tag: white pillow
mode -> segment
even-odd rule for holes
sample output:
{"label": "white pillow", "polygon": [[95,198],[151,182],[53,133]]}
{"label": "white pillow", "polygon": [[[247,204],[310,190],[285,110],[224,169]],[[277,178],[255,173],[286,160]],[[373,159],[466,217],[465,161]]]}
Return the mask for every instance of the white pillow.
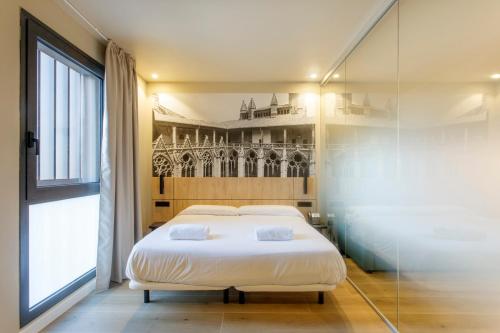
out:
{"label": "white pillow", "polygon": [[182,211],[177,215],[209,215],[232,216],[238,216],[238,209],[232,206],[216,205],[192,205]]}
{"label": "white pillow", "polygon": [[256,215],[277,216],[293,216],[300,217],[304,218],[303,214],[296,208],[292,206],[282,205],[249,205],[245,206],[238,207],[238,215]]}

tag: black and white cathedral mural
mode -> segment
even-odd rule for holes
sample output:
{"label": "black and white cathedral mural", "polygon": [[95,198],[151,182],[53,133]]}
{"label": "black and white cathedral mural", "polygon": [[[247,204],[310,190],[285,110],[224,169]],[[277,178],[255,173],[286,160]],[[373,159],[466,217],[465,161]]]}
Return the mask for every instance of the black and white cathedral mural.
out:
{"label": "black and white cathedral mural", "polygon": [[262,93],[250,94],[228,93],[189,93],[167,94],[155,93],[153,97],[153,153],[152,164],[154,176],[177,177],[301,177],[315,174],[315,121],[319,106],[319,98],[318,94],[278,93]]}

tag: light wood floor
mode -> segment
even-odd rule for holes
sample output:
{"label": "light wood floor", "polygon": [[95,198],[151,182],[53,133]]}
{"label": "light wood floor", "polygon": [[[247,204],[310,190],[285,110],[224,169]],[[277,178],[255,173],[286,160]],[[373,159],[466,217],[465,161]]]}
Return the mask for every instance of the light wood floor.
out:
{"label": "light wood floor", "polygon": [[316,305],[317,293],[247,293],[247,304],[237,304],[237,293],[231,292],[231,304],[223,304],[221,292],[152,292],[152,302],[144,305],[142,291],[131,291],[126,284],[117,286],[105,292],[91,295],[76,306],[48,327],[44,332],[219,332],[235,332],[239,333],[252,332],[292,332],[313,333],[317,332],[342,333],[386,333],[390,331],[382,321],[348,282],[344,282],[332,293],[325,293],[325,305]]}
{"label": "light wood floor", "polygon": [[399,332],[405,333],[481,333],[500,332],[500,289],[498,276],[490,275],[482,276],[475,274],[468,276],[455,272],[401,272],[398,292],[397,274],[389,272],[375,272],[368,274],[358,267],[352,259],[346,259],[349,277],[370,299],[394,325],[398,325],[399,314]]}

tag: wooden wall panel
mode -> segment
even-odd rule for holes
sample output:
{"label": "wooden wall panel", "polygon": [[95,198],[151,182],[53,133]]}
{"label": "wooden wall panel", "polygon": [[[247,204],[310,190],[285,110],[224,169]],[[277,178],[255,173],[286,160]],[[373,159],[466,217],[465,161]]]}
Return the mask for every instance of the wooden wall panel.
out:
{"label": "wooden wall panel", "polygon": [[152,177],[152,199],[173,199],[174,197],[174,184],[173,186],[174,181],[172,177],[165,177],[163,180],[164,187],[163,192],[163,194],[160,194],[160,178],[158,177]]}
{"label": "wooden wall panel", "polygon": [[[168,220],[190,205],[198,204],[229,205],[235,206],[268,204],[289,205],[295,206],[306,216],[309,211],[317,211],[316,194],[316,183],[314,177],[308,177],[308,194],[303,194],[303,178],[239,178],[235,177],[219,178],[202,178],[198,177],[188,178],[174,178],[168,177],[164,178],[164,194],[159,194],[159,177],[153,177],[152,181],[153,211],[153,222]],[[170,201],[170,207],[156,207],[156,201]],[[300,202],[310,203],[310,207],[298,207]]]}
{"label": "wooden wall panel", "polygon": [[205,199],[209,200],[216,199],[228,199],[228,183],[227,178],[194,178],[193,180],[197,189],[197,196],[192,199]]}
{"label": "wooden wall panel", "polygon": [[267,199],[286,200],[293,199],[293,190],[294,180],[290,178],[238,178],[234,177],[222,178],[194,178],[174,178],[174,187],[175,199],[202,199],[206,200],[213,199]]}
{"label": "wooden wall panel", "polygon": [[307,180],[307,192],[305,195],[304,190],[304,182],[303,178],[293,178],[294,183],[293,186],[293,198],[296,199],[302,200],[307,199],[311,200],[316,199],[316,182],[315,177],[308,177]]}
{"label": "wooden wall panel", "polygon": [[228,190],[228,178],[207,178],[194,177],[190,178],[174,178],[174,187],[175,199],[203,199],[207,200],[212,199],[225,199],[229,197]]}
{"label": "wooden wall panel", "polygon": [[229,198],[238,200],[242,199],[246,200],[253,199],[264,199],[285,200],[292,199],[293,195],[293,179],[285,178],[279,178],[228,178],[229,182],[227,187]]}
{"label": "wooden wall panel", "polygon": [[229,195],[231,199],[255,199],[259,198],[259,193],[255,190],[259,188],[258,187],[255,181],[259,178],[233,178],[230,185],[229,190]]}
{"label": "wooden wall panel", "polygon": [[261,182],[259,183],[261,194],[260,198],[265,199],[293,199],[293,179],[289,178],[279,178],[260,178]]}
{"label": "wooden wall panel", "polygon": [[173,178],[174,182],[174,198],[177,199],[187,199],[196,198],[198,195],[198,187],[197,183],[192,180],[195,178]]}
{"label": "wooden wall panel", "polygon": [[[164,222],[170,220],[175,215],[174,212],[174,201],[172,200],[153,200],[152,205],[152,222]],[[160,203],[160,205],[163,203],[167,203],[170,205],[167,207],[163,206],[157,206],[157,203]]]}

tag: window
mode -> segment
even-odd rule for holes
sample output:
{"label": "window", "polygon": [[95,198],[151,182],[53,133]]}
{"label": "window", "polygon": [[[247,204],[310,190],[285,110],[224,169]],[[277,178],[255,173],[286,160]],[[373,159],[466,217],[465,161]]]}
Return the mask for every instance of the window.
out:
{"label": "window", "polygon": [[227,177],[227,171],[228,166],[227,162],[226,153],[224,150],[220,150],[219,152],[220,166],[220,177]]}
{"label": "window", "polygon": [[287,176],[290,177],[303,177],[308,175],[309,173],[309,166],[307,161],[304,155],[303,155],[299,152],[294,152],[289,159],[288,164]]}
{"label": "window", "polygon": [[264,163],[264,177],[281,177],[281,174],[280,159],[278,155],[275,151],[271,150],[270,149],[265,156]]}
{"label": "window", "polygon": [[182,156],[180,160],[181,160],[181,176],[184,177],[195,177],[196,165],[194,158],[191,154],[186,152]]}
{"label": "window", "polygon": [[290,113],[290,108],[286,107],[288,108],[278,108],[277,112],[278,114],[279,115],[286,115]]}
{"label": "window", "polygon": [[248,150],[246,154],[245,161],[245,177],[257,177],[257,160],[258,160],[256,152],[253,150]]}
{"label": "window", "polygon": [[103,87],[104,67],[99,64],[23,10],[21,16],[22,37],[21,46],[21,140],[24,144],[21,151],[20,196],[20,319],[23,326],[44,312],[95,276],[99,211],[101,126],[103,106]]}
{"label": "window", "polygon": [[238,153],[236,150],[232,149],[229,154],[228,168],[229,173],[228,176],[231,177],[238,177]]}
{"label": "window", "polygon": [[157,177],[161,176],[172,177],[173,171],[173,164],[167,154],[162,152],[158,152],[160,153],[155,153],[153,156],[153,174]]}
{"label": "window", "polygon": [[60,54],[40,40],[37,44],[38,70],[38,117],[39,149],[37,187],[45,186],[99,182],[99,166],[100,112],[102,80],[94,74]]}
{"label": "window", "polygon": [[203,176],[204,177],[212,177],[212,172],[213,162],[211,154],[209,152],[205,152],[202,156]]}

